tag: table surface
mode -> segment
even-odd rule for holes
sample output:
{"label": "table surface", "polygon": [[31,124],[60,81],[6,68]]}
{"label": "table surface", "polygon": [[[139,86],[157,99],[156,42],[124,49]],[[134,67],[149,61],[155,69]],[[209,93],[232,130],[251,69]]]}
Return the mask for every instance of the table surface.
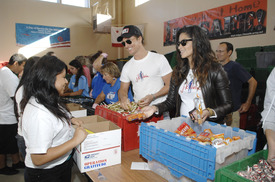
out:
{"label": "table surface", "polygon": [[[95,182],[109,181],[116,182],[128,182],[132,181],[149,182],[156,181],[160,182],[164,182],[168,181],[166,180],[157,174],[149,170],[131,170],[131,166],[132,162],[145,162],[145,161],[139,154],[139,149],[134,149],[136,150],[126,151],[128,152],[121,151],[121,164],[116,165],[108,167],[102,168],[99,170],[95,170],[87,172],[85,173]],[[102,174],[105,178],[105,180],[101,180],[97,177]]]}

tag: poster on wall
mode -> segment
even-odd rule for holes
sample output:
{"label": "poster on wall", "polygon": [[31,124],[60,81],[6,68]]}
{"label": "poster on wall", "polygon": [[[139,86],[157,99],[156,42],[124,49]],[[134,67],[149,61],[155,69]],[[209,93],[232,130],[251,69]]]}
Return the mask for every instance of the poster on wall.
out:
{"label": "poster on wall", "polygon": [[49,47],[53,48],[62,47],[70,47],[70,29],[68,28],[58,27],[48,26],[38,25],[28,24],[16,23],[16,45],[19,46],[23,46],[44,47]]}
{"label": "poster on wall", "polygon": [[267,4],[267,0],[245,0],[239,2],[215,8],[183,17],[182,17],[164,22],[164,46],[167,46],[175,44],[176,34],[179,28],[189,25],[197,25],[201,27],[206,33],[210,39],[216,39],[237,37],[242,36],[262,34],[266,34],[266,24]]}

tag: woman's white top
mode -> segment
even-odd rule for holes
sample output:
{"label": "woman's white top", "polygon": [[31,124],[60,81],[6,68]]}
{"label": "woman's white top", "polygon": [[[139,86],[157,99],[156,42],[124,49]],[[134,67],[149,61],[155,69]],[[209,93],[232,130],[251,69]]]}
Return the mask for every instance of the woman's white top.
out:
{"label": "woman's white top", "polygon": [[31,154],[46,154],[48,149],[54,147],[58,146],[66,142],[71,139],[73,134],[73,130],[71,126],[66,122],[68,121],[63,121],[57,118],[45,107],[37,102],[33,96],[29,101],[24,110],[22,118],[22,130],[23,136],[25,140],[26,146],[26,151],[25,166],[32,168],[38,168],[47,169],[52,168],[66,161],[71,152],[70,150],[64,155],[57,159],[49,162],[43,165],[39,166],[34,165],[31,158]]}

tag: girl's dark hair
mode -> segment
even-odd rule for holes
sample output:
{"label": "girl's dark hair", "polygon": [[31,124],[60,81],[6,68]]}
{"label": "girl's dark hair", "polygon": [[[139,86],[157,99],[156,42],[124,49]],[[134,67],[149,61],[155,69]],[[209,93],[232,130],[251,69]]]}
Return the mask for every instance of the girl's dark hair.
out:
{"label": "girl's dark hair", "polygon": [[65,63],[54,56],[44,56],[38,60],[31,68],[29,73],[27,77],[26,83],[24,85],[23,97],[21,102],[20,107],[23,112],[30,98],[34,97],[38,103],[42,104],[45,107],[55,116],[63,121],[65,120],[69,123],[69,115],[66,113],[69,112],[67,108],[60,98],[59,93],[55,86],[56,76],[64,71],[62,70],[67,70],[67,67]]}
{"label": "girl's dark hair", "polygon": [[[210,42],[206,34],[200,27],[196,25],[191,25],[193,26],[185,26],[182,28],[178,30],[176,37],[176,42],[179,42],[179,38],[180,34],[184,33],[188,35],[192,40],[192,46],[193,52],[192,56],[194,67],[194,75],[197,79],[201,87],[205,84],[208,74],[208,72],[210,68],[213,61],[216,61],[216,59],[214,51],[212,50]],[[177,54],[177,65],[174,69],[172,77],[177,85],[181,84],[186,78],[190,68],[190,66],[187,58],[181,58],[180,51],[179,52],[178,46],[176,46]]]}
{"label": "girl's dark hair", "polygon": [[[36,62],[41,58],[37,56],[32,56],[34,57],[30,57],[26,62],[24,66],[23,74],[20,81],[18,86],[15,92],[15,94],[22,85],[23,87],[27,79],[27,77],[29,73],[31,68],[35,63]],[[18,120],[19,116],[19,115],[17,107],[17,102],[15,96],[14,99],[14,109],[15,115]]]}
{"label": "girl's dark hair", "polygon": [[83,74],[84,76],[84,73],[82,65],[78,60],[75,59],[73,60],[69,63],[69,65],[74,67],[77,68],[78,72],[77,70],[76,79],[76,81],[74,86],[77,87],[78,85],[79,79]]}

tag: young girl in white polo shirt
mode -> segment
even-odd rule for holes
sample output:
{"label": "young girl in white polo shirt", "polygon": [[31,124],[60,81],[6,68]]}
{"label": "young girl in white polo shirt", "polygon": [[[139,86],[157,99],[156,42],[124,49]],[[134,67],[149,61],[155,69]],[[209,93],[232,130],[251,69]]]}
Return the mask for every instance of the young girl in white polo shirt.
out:
{"label": "young girl in white polo shirt", "polygon": [[[25,161],[26,168],[25,171],[25,177],[26,181],[36,182],[41,181],[70,182],[71,180],[72,154],[73,148],[82,142],[86,138],[87,133],[81,125],[81,123],[76,121],[71,121],[71,115],[65,105],[61,101],[59,95],[64,92],[65,86],[68,82],[65,77],[67,67],[65,63],[53,56],[43,56],[31,69],[24,87],[23,97],[20,106],[23,112],[22,121],[22,132],[27,147],[26,152],[27,153]],[[75,130],[72,128],[71,123],[79,125]]]}

